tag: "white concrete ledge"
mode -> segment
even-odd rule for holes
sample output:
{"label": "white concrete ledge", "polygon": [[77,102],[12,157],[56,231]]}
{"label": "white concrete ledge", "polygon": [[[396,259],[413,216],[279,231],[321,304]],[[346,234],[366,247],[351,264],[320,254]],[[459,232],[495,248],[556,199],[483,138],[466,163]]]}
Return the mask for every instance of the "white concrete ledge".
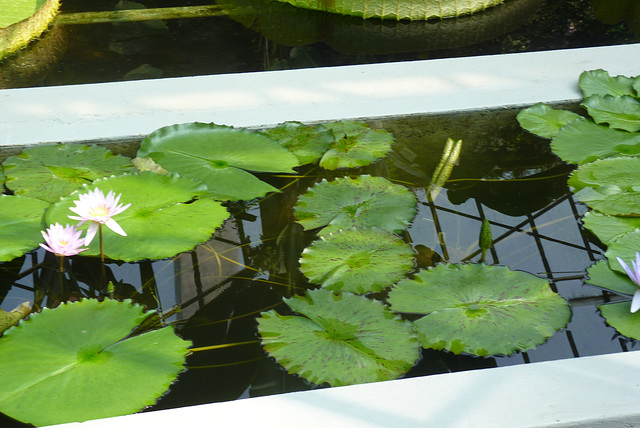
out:
{"label": "white concrete ledge", "polygon": [[313,121],[451,111],[491,107],[514,106],[553,101],[575,100],[581,98],[576,85],[578,75],[585,70],[603,68],[614,74],[639,75],[640,44],[611,47],[409,62],[183,78],[55,87],[0,90],[0,145],[21,145],[42,143],[109,139],[145,135],[156,129],[170,124],[197,121],[239,126],[273,125],[288,120]]}

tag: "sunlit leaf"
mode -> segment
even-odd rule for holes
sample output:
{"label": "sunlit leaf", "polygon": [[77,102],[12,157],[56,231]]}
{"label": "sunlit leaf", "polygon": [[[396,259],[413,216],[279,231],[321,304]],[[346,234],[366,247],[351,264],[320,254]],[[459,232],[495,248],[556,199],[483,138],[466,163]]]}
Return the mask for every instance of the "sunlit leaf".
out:
{"label": "sunlit leaf", "polygon": [[547,281],[525,272],[512,271],[505,267],[476,264],[459,265],[455,264],[442,264],[432,268],[420,271],[414,278],[401,281],[390,291],[388,299],[393,311],[424,316],[413,322],[423,347],[439,350],[445,349],[457,354],[464,352],[481,356],[501,354],[508,355],[516,351],[526,351],[544,342],[569,321],[571,314],[568,303],[551,290]]}
{"label": "sunlit leaf", "polygon": [[291,316],[280,315],[274,311],[263,312],[258,319],[258,328],[264,349],[291,373],[295,373],[316,384],[328,383],[333,386],[349,385],[395,379],[407,372],[419,358],[420,348],[410,324],[402,320],[386,308],[381,302],[348,293],[335,293],[321,289],[308,292],[306,296],[284,300],[299,315]]}
{"label": "sunlit leaf", "polygon": [[335,141],[333,133],[321,125],[311,126],[304,125],[298,122],[286,122],[273,128],[262,131],[262,134],[267,136],[279,142],[297,156],[301,164],[308,164],[317,162]]}
{"label": "sunlit leaf", "polygon": [[[0,262],[9,261],[26,253],[37,247],[39,243],[44,242],[41,231],[44,230],[42,220],[45,210],[50,204],[39,199],[35,199],[24,196],[14,195],[0,195]],[[71,222],[66,220],[65,224]]]}
{"label": "sunlit leaf", "polygon": [[88,184],[97,179],[136,171],[129,158],[114,154],[103,147],[74,144],[60,144],[54,145],[34,146],[26,149],[18,155],[7,158],[2,164],[6,173],[7,187],[16,193],[50,202],[54,202],[62,196],[66,196],[84,184]]}
{"label": "sunlit leaf", "polygon": [[379,229],[351,229],[323,236],[320,240],[315,241],[303,251],[300,261],[300,270],[310,281],[330,290],[342,290],[360,294],[371,292],[378,292],[403,278],[414,266],[414,253],[412,247],[393,234]]}
{"label": "sunlit leaf", "polygon": [[601,69],[582,72],[580,76],[578,84],[585,98],[594,95],[635,95],[632,87],[633,79],[625,76],[610,76],[608,72]]}
{"label": "sunlit leaf", "polygon": [[[633,295],[638,288],[629,278],[626,274],[610,269],[608,260],[601,260],[596,263],[587,269],[587,278],[585,279],[585,283],[603,288],[603,289],[630,296]],[[616,261],[614,261],[612,267],[620,264]],[[632,259],[628,259],[625,261],[629,264]]]}
{"label": "sunlit leaf", "polygon": [[188,123],[164,127],[155,131],[142,141],[138,154],[140,158],[148,157],[167,170],[185,177],[204,182],[208,187],[212,197],[223,200],[250,200],[279,190],[254,176],[251,172],[269,172],[294,173],[293,168],[299,165],[297,158],[290,152],[275,141],[257,132],[212,124],[198,123]]}
{"label": "sunlit leaf", "polygon": [[617,260],[617,256],[624,260],[631,267],[631,260],[636,260],[636,251],[640,251],[640,229],[636,229],[623,235],[610,243],[605,254],[609,262],[609,265],[612,269],[621,273],[625,273],[624,269]]}
{"label": "sunlit leaf", "polygon": [[552,138],[566,125],[571,121],[582,117],[575,113],[568,111],[559,109],[555,109],[543,103],[539,103],[518,112],[517,119],[522,128],[534,134],[544,138]]}
{"label": "sunlit leaf", "polygon": [[[230,214],[219,202],[203,197],[208,193],[205,185],[183,177],[171,175],[159,175],[149,171],[138,174],[125,175],[99,180],[53,205],[46,213],[46,224],[69,222],[68,215],[74,214],[69,208],[75,206],[73,201],[78,199],[77,195],[99,187],[105,194],[111,190],[117,194],[122,194],[120,204],[133,204],[126,211],[113,217],[126,233],[126,237],[115,233],[106,227],[102,227],[104,238],[104,251],[107,257],[119,260],[130,261],[167,258],[192,249],[197,245],[210,239],[213,233]],[[81,253],[85,255],[99,255],[99,238],[92,241],[88,251]]]}
{"label": "sunlit leaf", "polygon": [[306,193],[300,196],[294,209],[294,214],[298,223],[308,230],[327,226],[321,233],[325,234],[354,227],[375,227],[394,232],[399,232],[406,229],[415,215],[417,202],[414,194],[403,186],[394,184],[384,178],[363,175],[355,178],[339,178],[332,181],[323,180],[315,185]]}
{"label": "sunlit leaf", "polygon": [[611,216],[592,211],[589,211],[583,217],[583,222],[584,226],[600,239],[601,242],[606,245],[625,234],[640,228],[640,217],[633,217]]}
{"label": "sunlit leaf", "polygon": [[640,312],[632,313],[630,312],[631,302],[616,302],[597,306],[598,308],[608,324],[616,329],[621,334],[627,337],[640,340]]}
{"label": "sunlit leaf", "polygon": [[585,99],[581,105],[586,108],[590,116],[598,123],[607,123],[613,128],[624,130],[630,132],[635,132],[640,130],[640,101],[636,97],[630,96],[593,95]]}
{"label": "sunlit leaf", "polygon": [[103,302],[88,299],[77,302],[64,304],[54,309],[45,309],[7,331],[0,339],[0,411],[15,419],[40,426],[82,421],[134,413],[154,403],[168,388],[182,370],[189,344],[174,334],[172,326],[129,337],[132,330],[146,318],[142,307],[129,301],[121,302],[108,299]]}
{"label": "sunlit leaf", "polygon": [[324,127],[333,133],[335,141],[322,157],[319,163],[322,168],[333,170],[340,168],[352,168],[366,166],[386,156],[391,150],[394,140],[392,135],[385,130],[369,128],[364,122],[350,121],[342,121],[322,124]]}

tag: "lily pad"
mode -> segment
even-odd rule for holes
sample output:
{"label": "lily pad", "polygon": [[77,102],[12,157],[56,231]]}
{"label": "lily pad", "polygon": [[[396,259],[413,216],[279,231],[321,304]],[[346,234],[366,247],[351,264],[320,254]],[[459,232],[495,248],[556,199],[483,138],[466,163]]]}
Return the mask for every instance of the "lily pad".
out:
{"label": "lily pad", "polygon": [[324,168],[330,170],[335,170],[341,168],[353,168],[366,166],[386,156],[391,150],[394,139],[391,133],[381,129],[373,129],[368,127],[365,122],[351,121],[343,121],[322,124],[324,127],[333,133],[334,138],[334,142],[329,149],[324,154],[320,160],[319,165]]}
{"label": "lily pad", "polygon": [[509,355],[517,351],[525,351],[543,343],[558,330],[566,326],[571,315],[568,303],[551,290],[547,281],[525,272],[512,271],[505,267],[476,264],[443,264],[430,269],[420,271],[414,278],[401,281],[390,291],[388,301],[393,311],[424,316],[413,322],[423,347],[439,350],[445,349],[456,354],[464,352],[481,356],[502,354]]}
{"label": "lily pad", "polygon": [[635,132],[640,130],[640,100],[633,96],[626,95],[622,96],[600,95],[594,95],[585,99],[581,105],[586,108],[590,116],[598,123],[606,123],[613,128],[619,129],[630,132]]}
{"label": "lily pad", "polygon": [[41,232],[43,228],[42,218],[49,203],[40,200],[18,195],[0,195],[0,262],[5,262],[21,256],[37,247],[39,243],[44,242]]}
{"label": "lily pad", "polygon": [[257,132],[212,124],[198,123],[187,123],[165,127],[155,131],[142,141],[137,157],[149,157],[166,170],[206,183],[213,198],[224,200],[250,200],[279,190],[254,176],[251,172],[294,173],[293,168],[299,165],[298,158],[275,141]]}
{"label": "lily pad", "polygon": [[[118,235],[103,225],[104,247],[105,255],[112,259],[131,261],[168,258],[182,252],[191,250],[197,245],[210,239],[213,233],[230,214],[219,202],[203,197],[207,195],[207,190],[205,185],[183,177],[172,175],[160,175],[150,172],[144,172],[139,174],[130,174],[99,180],[52,205],[46,215],[46,224],[69,222],[68,215],[74,214],[69,208],[74,206],[74,201],[78,199],[77,195],[98,188],[105,194],[111,190],[116,194],[122,194],[120,203],[124,205],[131,203],[130,208],[112,218],[128,233],[126,237]],[[95,238],[91,243],[88,250],[82,255],[99,255],[99,239]]]}
{"label": "lily pad", "polygon": [[605,215],[594,211],[590,211],[585,214],[583,218],[584,227],[591,231],[603,244],[608,245],[615,240],[626,234],[635,230],[640,229],[640,217],[626,217]]}
{"label": "lily pad", "polygon": [[395,379],[406,373],[420,357],[420,348],[410,324],[402,320],[386,308],[381,302],[348,293],[334,293],[321,289],[308,292],[306,296],[283,300],[299,315],[283,316],[272,310],[262,313],[258,320],[258,328],[264,349],[291,373],[295,373],[316,384],[328,383],[333,386],[349,385]]}
{"label": "lily pad", "polygon": [[16,420],[40,426],[83,421],[135,413],[152,404],[166,391],[182,370],[190,343],[176,336],[171,326],[129,337],[131,331],[147,317],[142,307],[129,301],[121,302],[108,299],[103,302],[88,299],[77,302],[64,304],[54,309],[43,309],[41,313],[32,314],[30,319],[6,331],[0,339],[0,377],[0,411]]}
{"label": "lily pad", "polygon": [[363,175],[355,178],[344,177],[329,182],[325,179],[311,188],[308,192],[300,196],[294,209],[294,214],[297,221],[307,230],[326,226],[322,233],[326,234],[354,227],[375,227],[392,232],[400,232],[406,229],[415,215],[417,202],[414,194],[403,186],[394,184],[385,178]]}
{"label": "lily pad", "polygon": [[570,122],[581,117],[580,115],[569,111],[559,109],[555,109],[543,103],[539,103],[518,112],[517,119],[522,128],[538,136],[549,139],[553,137],[566,125]]}
{"label": "lily pad", "polygon": [[631,304],[630,302],[619,302],[615,303],[611,303],[598,306],[598,308],[608,324],[616,329],[621,334],[627,337],[640,340],[640,312],[632,313],[630,312]]}
{"label": "lily pad", "polygon": [[573,172],[568,181],[569,185],[574,188],[576,198],[593,209],[609,215],[640,215],[640,188],[638,184],[640,180],[640,158],[631,157],[603,159],[583,165]]}
{"label": "lily pad", "polygon": [[293,153],[299,160],[302,165],[314,163],[320,160],[325,153],[335,141],[333,133],[321,125],[311,126],[304,125],[299,122],[286,122],[273,128],[262,131],[262,134],[267,136],[277,141]]}
{"label": "lily pad", "polygon": [[371,292],[378,292],[393,284],[405,276],[414,266],[414,253],[412,247],[395,235],[379,229],[352,229],[327,235],[314,242],[303,251],[300,261],[300,270],[312,283],[316,283],[327,289],[339,291],[348,291],[359,294]]}
{"label": "lily pad", "polygon": [[635,95],[633,88],[634,79],[624,76],[610,76],[608,72],[601,69],[582,72],[580,76],[578,84],[585,98],[595,95]]}
{"label": "lily pad", "polygon": [[58,145],[36,146],[26,149],[18,155],[7,158],[2,164],[7,178],[6,186],[18,194],[40,199],[49,202],[56,202],[61,196],[66,196],[82,186],[97,179],[137,171],[128,158],[119,155],[115,155],[107,149],[97,146],[70,144],[60,144]]}
{"label": "lily pad", "polygon": [[[611,269],[608,261],[604,260],[600,260],[587,269],[587,278],[585,279],[585,283],[599,287],[620,294],[632,296],[638,288],[629,278],[626,274],[622,274]],[[614,263],[618,265],[617,259]],[[630,260],[632,259],[627,259],[627,264]]]}
{"label": "lily pad", "polygon": [[632,260],[635,260],[635,254],[640,248],[640,230],[635,230],[625,234],[609,244],[608,248],[605,254],[609,262],[610,267],[614,270],[625,274],[624,270],[617,261],[617,257],[619,257],[628,263]]}

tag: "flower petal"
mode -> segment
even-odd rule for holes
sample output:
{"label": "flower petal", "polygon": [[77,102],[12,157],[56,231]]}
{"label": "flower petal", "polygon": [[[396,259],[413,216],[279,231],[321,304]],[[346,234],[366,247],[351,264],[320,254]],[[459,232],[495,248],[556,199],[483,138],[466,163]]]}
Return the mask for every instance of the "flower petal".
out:
{"label": "flower petal", "polygon": [[632,299],[631,306],[631,313],[633,313],[637,312],[640,308],[640,290],[637,290],[634,294]]}
{"label": "flower petal", "polygon": [[111,218],[104,224],[108,227],[114,232],[123,236],[127,236],[127,235],[120,225],[112,218]]}
{"label": "flower petal", "polygon": [[99,224],[95,222],[91,222],[84,240],[84,245],[87,246],[91,243],[95,236],[98,230]]}

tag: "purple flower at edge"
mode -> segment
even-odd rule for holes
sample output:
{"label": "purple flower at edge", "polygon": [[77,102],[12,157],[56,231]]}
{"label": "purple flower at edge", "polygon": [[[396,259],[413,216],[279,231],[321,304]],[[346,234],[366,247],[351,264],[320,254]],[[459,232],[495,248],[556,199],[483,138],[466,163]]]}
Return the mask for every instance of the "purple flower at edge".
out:
{"label": "purple flower at edge", "polygon": [[45,240],[46,244],[40,244],[41,247],[59,256],[73,256],[83,251],[87,250],[87,248],[81,248],[84,244],[84,240],[80,238],[82,232],[77,230],[76,226],[71,226],[68,224],[64,227],[58,223],[56,223],[44,231],[41,232]]}
{"label": "purple flower at edge", "polygon": [[[616,258],[620,264],[623,268],[630,279],[640,288],[640,252],[636,251],[636,260],[631,262],[632,267],[630,267],[619,257]],[[637,312],[640,308],[640,289],[635,291],[635,292],[632,298],[631,307],[631,313]]]}

